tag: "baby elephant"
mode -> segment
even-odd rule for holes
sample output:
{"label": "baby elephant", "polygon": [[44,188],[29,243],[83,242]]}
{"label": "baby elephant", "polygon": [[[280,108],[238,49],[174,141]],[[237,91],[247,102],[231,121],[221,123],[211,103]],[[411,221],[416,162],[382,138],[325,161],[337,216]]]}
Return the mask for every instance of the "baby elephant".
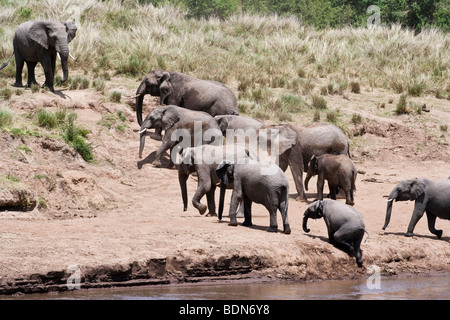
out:
{"label": "baby elephant", "polygon": [[223,185],[233,184],[233,190],[229,212],[230,218],[229,226],[237,226],[236,213],[239,204],[243,199],[244,209],[244,226],[252,226],[251,213],[251,209],[252,201],[264,205],[269,212],[270,216],[270,221],[269,232],[277,232],[278,228],[277,221],[277,210],[280,210],[283,222],[284,234],[290,234],[291,231],[287,215],[288,209],[289,183],[284,173],[275,163],[264,163],[252,161],[250,162],[233,164],[227,161],[222,161],[217,168],[217,175]]}
{"label": "baby elephant", "polygon": [[362,214],[353,207],[334,200],[318,200],[313,202],[304,213],[303,224],[303,230],[308,233],[311,230],[307,228],[307,222],[308,218],[317,219],[324,218],[328,231],[329,240],[331,244],[343,245],[344,249],[348,251],[351,256],[355,255],[358,267],[362,267],[362,256],[360,246],[365,232],[366,232]]}
{"label": "baby elephant", "polygon": [[355,184],[357,172],[353,162],[348,156],[344,155],[323,154],[317,157],[313,155],[309,163],[309,167],[305,181],[305,189],[308,190],[308,183],[311,177],[318,174],[317,187],[318,199],[323,201],[323,196],[324,180],[327,180],[329,186],[331,199],[336,200],[336,193],[338,192],[339,188],[344,190],[346,198],[346,204],[350,205],[354,205],[354,192],[356,189]]}

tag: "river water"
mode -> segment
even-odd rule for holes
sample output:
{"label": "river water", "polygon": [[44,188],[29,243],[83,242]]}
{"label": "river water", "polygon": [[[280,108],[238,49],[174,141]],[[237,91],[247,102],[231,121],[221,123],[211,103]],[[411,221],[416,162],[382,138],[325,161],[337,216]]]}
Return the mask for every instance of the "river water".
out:
{"label": "river water", "polygon": [[370,278],[353,280],[331,280],[315,282],[284,282],[205,284],[184,285],[160,285],[140,287],[97,289],[84,289],[58,293],[25,295],[13,297],[0,297],[12,299],[52,299],[101,300],[317,300],[353,300],[405,299],[450,300],[450,273],[438,276],[406,278],[382,277],[377,282]]}

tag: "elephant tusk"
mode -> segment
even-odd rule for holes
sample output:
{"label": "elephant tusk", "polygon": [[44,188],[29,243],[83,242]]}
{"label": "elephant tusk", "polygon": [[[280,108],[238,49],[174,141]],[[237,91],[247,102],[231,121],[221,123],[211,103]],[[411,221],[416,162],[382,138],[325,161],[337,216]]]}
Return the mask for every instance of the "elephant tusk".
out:
{"label": "elephant tusk", "polygon": [[392,199],[388,199],[387,202],[391,202],[395,199],[393,197]]}
{"label": "elephant tusk", "polygon": [[76,57],[75,59],[69,52],[69,55],[72,59],[76,61]]}
{"label": "elephant tusk", "polygon": [[140,96],[140,94],[138,94],[134,96],[123,96],[123,97],[128,99],[132,99],[136,98]]}
{"label": "elephant tusk", "polygon": [[59,52],[57,52],[57,56],[60,61],[61,59]]}
{"label": "elephant tusk", "polygon": [[137,133],[141,134],[147,131],[147,128],[145,128],[141,130]]}

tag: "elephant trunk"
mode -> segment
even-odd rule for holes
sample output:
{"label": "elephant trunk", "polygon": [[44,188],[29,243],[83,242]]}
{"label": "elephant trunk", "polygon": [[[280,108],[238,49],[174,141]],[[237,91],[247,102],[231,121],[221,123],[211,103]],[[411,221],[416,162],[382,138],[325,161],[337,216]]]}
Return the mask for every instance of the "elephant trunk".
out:
{"label": "elephant trunk", "polygon": [[188,204],[187,187],[187,180],[189,176],[190,175],[182,171],[184,170],[179,170],[178,175],[179,183],[181,190],[182,194],[183,206],[183,211],[186,211],[187,209]]}
{"label": "elephant trunk", "polygon": [[307,175],[305,179],[304,186],[305,184],[305,190],[308,191],[308,184],[310,179],[312,178],[313,174],[309,171],[308,170]]}
{"label": "elephant trunk", "polygon": [[308,217],[306,214],[303,219],[303,223],[302,225],[304,232],[309,233],[310,231],[311,230],[307,228],[307,225]]}
{"label": "elephant trunk", "polygon": [[140,143],[139,154],[139,158],[142,158],[142,154],[145,144],[146,132],[146,128],[141,128],[140,135]]}
{"label": "elephant trunk", "polygon": [[136,92],[136,114],[138,123],[141,127],[143,121],[142,120],[142,110],[144,97],[147,92],[146,88],[145,81],[142,81]]}
{"label": "elephant trunk", "polygon": [[63,83],[67,81],[69,73],[68,72],[68,61],[69,53],[68,49],[66,52],[65,50],[60,52],[61,61],[61,65],[63,73],[63,77],[61,81]]}
{"label": "elephant trunk", "polygon": [[393,205],[393,200],[395,199],[391,198],[393,199],[388,199],[386,212],[385,223],[382,229],[385,230],[388,225],[390,221],[391,213]]}

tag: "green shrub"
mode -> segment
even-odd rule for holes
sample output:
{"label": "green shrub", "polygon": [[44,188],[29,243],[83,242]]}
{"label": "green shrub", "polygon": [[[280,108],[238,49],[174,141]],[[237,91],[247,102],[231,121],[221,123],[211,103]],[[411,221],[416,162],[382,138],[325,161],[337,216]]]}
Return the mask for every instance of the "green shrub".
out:
{"label": "green shrub", "polygon": [[39,109],[36,115],[37,117],[37,121],[39,126],[42,127],[49,129],[55,129],[58,123],[58,120],[55,113],[50,112],[42,108],[43,109]]}
{"label": "green shrub", "polygon": [[86,162],[94,162],[94,157],[92,152],[93,148],[92,143],[86,142],[85,139],[87,135],[88,130],[83,129],[76,126],[74,122],[77,117],[76,113],[72,113],[67,116],[67,121],[63,128],[63,136],[64,140],[76,150]]}
{"label": "green shrub", "polygon": [[350,83],[351,92],[356,93],[360,93],[360,86],[359,82],[354,82],[354,81]]}
{"label": "green shrub", "polygon": [[399,99],[399,101],[396,106],[396,108],[394,111],[395,114],[398,115],[409,113],[409,111],[407,107],[407,96],[406,94],[402,94]]}
{"label": "green shrub", "polygon": [[113,91],[110,95],[110,100],[113,102],[120,103],[121,99],[121,93],[116,91]]}

